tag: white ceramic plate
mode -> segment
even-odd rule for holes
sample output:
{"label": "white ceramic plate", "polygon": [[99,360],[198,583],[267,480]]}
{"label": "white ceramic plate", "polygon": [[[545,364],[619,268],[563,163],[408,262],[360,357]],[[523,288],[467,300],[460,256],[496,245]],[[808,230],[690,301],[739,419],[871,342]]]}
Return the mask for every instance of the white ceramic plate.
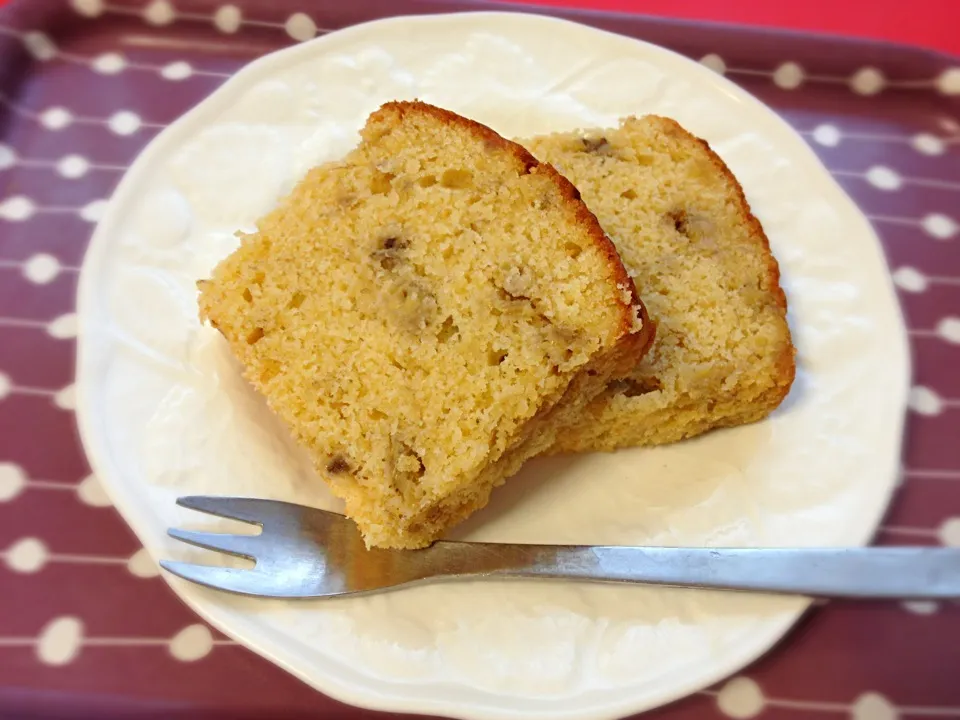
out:
{"label": "white ceramic plate", "polygon": [[[489,14],[391,19],[344,30],[256,61],[157,138],[125,177],[93,239],[81,276],[78,420],[92,463],[116,504],[154,557],[192,557],[165,537],[167,527],[210,524],[173,504],[177,495],[195,493],[247,494],[338,507],[240,377],[216,334],[197,323],[194,282],[234,247],[233,231],[249,227],[308,167],[346,152],[368,113],[388,99],[420,97],[489,124],[508,137],[612,123],[627,113],[667,114],[709,140],[739,176],[781,262],[799,356],[799,380],[783,407],[768,421],[670,447],[533,462],[460,532],[469,538],[504,541],[705,545],[854,545],[868,543],[896,482],[908,372],[905,331],[877,239],[866,221],[794,131],[758,101],[704,67],[658,47],[537,15]],[[659,705],[715,682],[762,654],[808,606],[805,600],[668,589],[502,581],[427,586],[366,598],[307,603],[251,601],[174,581],[174,590],[216,627],[330,695],[363,706],[473,718],[608,719]]]}

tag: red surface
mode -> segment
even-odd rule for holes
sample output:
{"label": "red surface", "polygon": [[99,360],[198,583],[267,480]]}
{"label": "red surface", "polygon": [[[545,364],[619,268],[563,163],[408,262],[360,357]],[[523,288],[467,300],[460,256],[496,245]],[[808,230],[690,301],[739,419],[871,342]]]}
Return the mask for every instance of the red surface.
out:
{"label": "red surface", "polygon": [[[830,33],[918,45],[960,55],[960,34],[957,30],[957,17],[960,12],[960,2],[954,0],[876,0],[870,4],[848,0],[808,0],[786,4],[769,0],[729,0],[718,2],[714,0],[520,0],[526,3],[568,8],[578,8],[647,14],[655,16],[734,23],[758,26]],[[10,0],[0,0],[1,7]]]}
{"label": "red surface", "polygon": [[955,0],[877,0],[871,3],[848,0],[804,0],[800,2],[776,2],[772,0],[608,0],[523,0],[527,3],[569,8],[579,8],[647,14],[657,16],[696,20],[707,20],[767,27],[831,33],[918,45],[960,55],[960,34],[956,20],[960,14],[960,3]]}

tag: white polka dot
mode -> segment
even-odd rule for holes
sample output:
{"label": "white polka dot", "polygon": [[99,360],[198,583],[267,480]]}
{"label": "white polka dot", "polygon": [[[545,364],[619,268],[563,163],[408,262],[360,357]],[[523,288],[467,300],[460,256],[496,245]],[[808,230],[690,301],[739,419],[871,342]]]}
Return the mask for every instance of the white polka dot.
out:
{"label": "white polka dot", "polygon": [[940,414],[943,409],[943,402],[939,395],[929,388],[922,386],[915,386],[910,390],[908,403],[910,408],[921,415],[932,416]]}
{"label": "white polka dot", "polygon": [[902,180],[899,174],[890,168],[883,166],[874,166],[869,168],[866,174],[866,179],[869,184],[879,189],[890,191],[899,189],[902,185]]}
{"label": "white polka dot", "polygon": [[49,37],[43,33],[34,31],[26,33],[23,37],[23,42],[29,53],[35,58],[44,61],[54,58],[57,54],[57,47]]}
{"label": "white polka dot", "polygon": [[936,330],[938,335],[947,342],[954,344],[960,344],[960,317],[946,317],[939,322]]}
{"label": "white polka dot", "polygon": [[242,14],[240,9],[234,5],[224,5],[217,10],[214,16],[214,24],[217,29],[224,33],[231,34],[235,32],[239,29],[242,19]]}
{"label": "white polka dot", "polygon": [[100,74],[109,75],[114,75],[120,73],[126,66],[126,61],[122,55],[114,52],[108,52],[100,55],[93,60],[91,64],[92,69]]}
{"label": "white polka dot", "polygon": [[313,20],[307,15],[303,13],[296,13],[288,18],[285,24],[285,29],[288,35],[293,39],[301,42],[314,38],[316,33],[316,26]]}
{"label": "white polka dot", "polygon": [[161,72],[161,76],[166,79],[176,81],[182,80],[188,78],[192,75],[193,71],[189,63],[182,61],[177,61],[164,66]]}
{"label": "white polka dot", "polygon": [[8,376],[0,372],[0,399],[7,397],[10,393],[12,388],[12,384]]}
{"label": "white polka dot", "polygon": [[83,626],[79,619],[74,617],[64,616],[55,619],[46,625],[40,635],[36,650],[40,659],[44,664],[57,666],[67,664],[75,658],[81,647],[83,635]]}
{"label": "white polka dot", "polygon": [[183,629],[170,641],[169,650],[173,657],[184,662],[192,662],[203,658],[212,650],[213,644],[212,636],[208,628],[201,624],[194,624]]}
{"label": "white polka dot", "polygon": [[738,677],[730,680],[726,683],[717,695],[717,703],[720,710],[729,717],[745,719],[755,717],[764,709],[765,701],[762,691],[756,682],[746,677]]}
{"label": "white polka dot", "polygon": [[801,66],[794,62],[788,62],[779,66],[774,73],[773,78],[774,83],[780,88],[790,90],[795,89],[803,83],[804,77],[804,72]]}
{"label": "white polka dot", "polygon": [[119,111],[111,116],[108,121],[108,126],[112,132],[121,135],[129,135],[135,133],[140,128],[141,120],[138,115],[130,111]]}
{"label": "white polka dot", "polygon": [[0,219],[12,221],[23,221],[32,217],[36,209],[34,204],[29,198],[22,196],[13,196],[0,202]]}
{"label": "white polka dot", "polygon": [[159,567],[153,560],[145,549],[140,549],[127,561],[127,568],[130,573],[137,577],[144,578],[151,578],[159,575]]}
{"label": "white polka dot", "polygon": [[850,79],[850,87],[856,93],[862,95],[874,95],[880,92],[885,86],[885,77],[877,68],[871,67],[866,67],[857,71]]}
{"label": "white polka dot", "polygon": [[828,124],[823,124],[815,128],[812,135],[815,142],[821,145],[829,147],[835,147],[840,143],[842,136],[841,132],[836,126]]}
{"label": "white polka dot", "polygon": [[931,615],[936,613],[939,609],[939,604],[934,601],[922,601],[903,601],[902,606],[909,612],[918,615]]}
{"label": "white polka dot", "polygon": [[0,143],[0,170],[4,170],[14,166],[16,163],[16,155],[13,149],[6,144]]}
{"label": "white polka dot", "polygon": [[155,0],[146,6],[143,12],[144,19],[150,24],[159,26],[166,25],[172,22],[175,18],[176,13],[171,3],[167,0]]}
{"label": "white polka dot", "polygon": [[60,264],[56,257],[45,253],[41,253],[30,257],[25,264],[23,270],[24,276],[31,282],[38,284],[47,284],[58,276],[60,269]]}
{"label": "white polka dot", "polygon": [[960,547],[960,517],[954,517],[945,521],[941,526],[938,533],[941,542],[944,546],[951,547]]}
{"label": "white polka dot", "polygon": [[108,204],[108,200],[100,199],[91,202],[82,207],[79,211],[81,218],[88,222],[96,222],[101,219]]}
{"label": "white polka dot", "polygon": [[937,79],[937,89],[942,93],[948,95],[960,95],[960,67],[952,67],[943,71]]}
{"label": "white polka dot", "polygon": [[77,494],[79,498],[84,504],[95,507],[107,507],[113,504],[107,495],[98,479],[95,475],[88,475],[77,487]]}
{"label": "white polka dot", "polygon": [[726,70],[726,65],[722,57],[716,54],[708,54],[700,59],[700,63],[709,69],[719,74],[723,75]]}
{"label": "white polka dot", "polygon": [[[12,463],[2,462],[0,465],[0,502],[7,502],[16,498],[23,490],[26,487],[27,479],[23,471],[19,466]],[[6,376],[0,376],[0,383],[4,377]]]}
{"label": "white polka dot", "polygon": [[896,285],[906,291],[911,292],[922,292],[926,290],[928,285],[927,278],[917,270],[911,267],[901,267],[894,272],[892,277]]}
{"label": "white polka dot", "polygon": [[42,112],[40,116],[40,122],[46,128],[52,130],[60,130],[69,126],[73,120],[72,114],[67,110],[61,107],[53,107]]}
{"label": "white polka dot", "polygon": [[950,133],[954,133],[960,131],[960,123],[952,118],[948,117],[941,117],[938,122],[941,128]]}
{"label": "white polka dot", "polygon": [[859,696],[851,708],[851,720],[897,720],[898,716],[897,710],[884,696],[874,692],[868,692]]}
{"label": "white polka dot", "polygon": [[23,573],[35,573],[45,565],[48,556],[47,549],[41,541],[35,538],[24,538],[14,543],[6,552],[6,562],[12,571]]}
{"label": "white polka dot", "polygon": [[914,149],[919,152],[926,155],[942,155],[945,151],[945,143],[938,137],[928,133],[921,133],[914,136],[911,140],[911,144]]}
{"label": "white polka dot", "polygon": [[76,395],[75,386],[72,384],[56,392],[53,399],[54,404],[59,408],[65,410],[74,410],[76,405]]}
{"label": "white polka dot", "polygon": [[57,339],[68,339],[77,337],[77,329],[78,321],[76,313],[69,313],[60,316],[53,320],[47,327],[47,332],[53,337]]}
{"label": "white polka dot", "polygon": [[938,212],[924,217],[921,223],[924,230],[930,235],[938,239],[949,239],[957,233],[958,227],[955,221],[951,218]]}
{"label": "white polka dot", "polygon": [[74,179],[84,176],[89,171],[89,163],[83,156],[73,154],[63,157],[57,164],[56,168],[58,173],[65,178]]}
{"label": "white polka dot", "polygon": [[103,0],[71,0],[71,4],[75,11],[80,14],[89,17],[96,17],[103,13]]}

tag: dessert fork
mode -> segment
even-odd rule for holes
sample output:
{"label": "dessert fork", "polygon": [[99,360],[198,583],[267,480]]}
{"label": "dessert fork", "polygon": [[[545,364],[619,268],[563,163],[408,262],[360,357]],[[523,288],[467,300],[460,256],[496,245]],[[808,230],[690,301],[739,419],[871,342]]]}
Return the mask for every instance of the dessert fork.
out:
{"label": "dessert fork", "polygon": [[355,523],[336,513],[279,501],[234,497],[190,496],[176,500],[184,508],[258,525],[263,529],[259,535],[225,534],[169,529],[172,538],[203,548],[254,560],[253,570],[164,561],[159,564],[170,573],[211,588],[249,596],[283,598],[320,598],[371,592],[430,580],[474,578],[545,578],[709,588],[839,598],[884,599],[960,598],[960,549],[920,547],[833,548],[723,548],[592,546],[509,544],[439,541],[423,550],[367,549]]}

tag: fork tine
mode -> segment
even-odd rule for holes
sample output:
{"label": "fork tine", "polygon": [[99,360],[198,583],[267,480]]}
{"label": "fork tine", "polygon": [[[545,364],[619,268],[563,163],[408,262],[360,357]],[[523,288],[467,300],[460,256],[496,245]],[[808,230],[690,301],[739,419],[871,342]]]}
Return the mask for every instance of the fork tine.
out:
{"label": "fork tine", "polygon": [[167,534],[171,537],[194,546],[235,556],[255,559],[254,551],[258,536],[203,532],[169,528]]}
{"label": "fork tine", "polygon": [[275,501],[238,497],[205,496],[197,495],[179,497],[176,502],[183,507],[221,517],[259,525],[263,526],[265,522],[276,516],[278,511],[284,504]]}
{"label": "fork tine", "polygon": [[210,588],[248,596],[279,598],[318,598],[345,594],[343,589],[330,589],[325,586],[322,576],[312,577],[302,577],[299,573],[263,572],[256,569],[248,570],[195,564],[177,561],[161,560],[159,564],[165,570],[181,578]]}
{"label": "fork tine", "polygon": [[251,570],[201,565],[177,561],[161,560],[159,564],[165,570],[183,579],[211,588],[239,594],[257,596],[276,596],[276,589],[275,584],[268,575]]}

